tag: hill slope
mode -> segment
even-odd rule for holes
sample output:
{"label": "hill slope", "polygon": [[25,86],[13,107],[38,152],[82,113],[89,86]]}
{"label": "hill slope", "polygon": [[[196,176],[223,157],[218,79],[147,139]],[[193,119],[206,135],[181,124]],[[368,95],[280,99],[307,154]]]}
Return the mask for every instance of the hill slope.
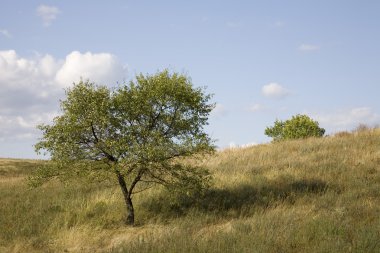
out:
{"label": "hill slope", "polygon": [[0,159],[0,252],[118,252],[380,252],[380,129],[375,129],[341,136],[285,142],[219,152],[203,161],[203,165],[209,168],[214,177],[214,185],[201,200],[195,202],[185,197],[169,195],[161,188],[153,189],[135,197],[137,226],[132,228],[123,226],[122,219],[124,208],[118,185],[73,183],[65,186],[58,182],[51,182],[39,188],[31,189],[26,186],[26,178],[38,164],[39,161]]}

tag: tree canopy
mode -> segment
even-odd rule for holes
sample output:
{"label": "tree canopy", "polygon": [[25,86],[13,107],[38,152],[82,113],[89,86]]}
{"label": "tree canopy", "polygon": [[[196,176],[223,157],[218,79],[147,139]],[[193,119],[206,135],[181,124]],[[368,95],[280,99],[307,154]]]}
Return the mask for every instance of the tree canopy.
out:
{"label": "tree canopy", "polygon": [[292,139],[299,139],[311,137],[321,137],[325,134],[325,129],[319,127],[319,122],[312,120],[309,116],[305,115],[297,114],[299,115],[292,116],[292,118],[288,120],[284,121],[277,120],[274,122],[274,126],[265,128],[265,134],[268,136],[273,138],[273,141],[278,141]]}
{"label": "tree canopy", "polygon": [[42,182],[53,177],[64,179],[70,178],[80,175],[114,175],[122,191],[127,208],[126,223],[134,224],[134,210],[132,202],[132,195],[156,184],[194,189],[200,189],[207,186],[209,175],[207,171],[181,162],[181,158],[212,152],[214,148],[213,142],[204,131],[204,127],[207,123],[209,115],[215,104],[209,103],[211,96],[205,93],[203,88],[194,88],[189,77],[182,74],[174,73],[165,70],[152,75],[138,75],[133,81],[113,89],[86,81],[82,81],[66,91],[66,97],[61,103],[61,115],[55,118],[52,124],[38,126],[42,133],[42,138],[35,146],[37,152],[49,153],[52,161],[41,167],[33,179],[34,182]]}

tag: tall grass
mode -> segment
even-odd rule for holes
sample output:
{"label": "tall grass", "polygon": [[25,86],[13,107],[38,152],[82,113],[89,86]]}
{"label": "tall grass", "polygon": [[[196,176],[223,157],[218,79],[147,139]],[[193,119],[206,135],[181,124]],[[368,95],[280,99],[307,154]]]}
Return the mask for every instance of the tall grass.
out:
{"label": "tall grass", "polygon": [[127,227],[123,225],[124,204],[118,186],[104,183],[72,183],[66,186],[53,181],[39,188],[31,189],[26,185],[26,177],[38,166],[38,161],[0,159],[0,252],[288,252],[380,252],[380,129],[366,129],[352,133],[340,134],[332,137],[275,143],[240,149],[225,150],[200,162],[212,172],[215,182],[203,198],[196,200],[172,194],[159,187],[135,196],[134,200],[136,211],[137,227]]}

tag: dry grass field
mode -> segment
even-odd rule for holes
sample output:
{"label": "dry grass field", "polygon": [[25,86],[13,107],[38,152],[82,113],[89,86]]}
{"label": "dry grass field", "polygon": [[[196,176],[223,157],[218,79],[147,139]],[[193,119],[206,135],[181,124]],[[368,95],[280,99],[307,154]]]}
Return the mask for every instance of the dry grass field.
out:
{"label": "dry grass field", "polygon": [[50,182],[38,188],[29,188],[26,180],[41,161],[0,159],[0,252],[289,252],[380,252],[380,129],[369,129],[323,138],[281,142],[239,149],[230,149],[219,152],[201,162],[211,171],[214,179],[212,187],[203,198],[196,201],[183,196],[171,195],[163,188],[155,188],[135,196],[136,227],[126,227],[122,222],[124,210],[121,193],[117,185],[106,183],[87,183],[74,182],[64,185],[57,181]]}

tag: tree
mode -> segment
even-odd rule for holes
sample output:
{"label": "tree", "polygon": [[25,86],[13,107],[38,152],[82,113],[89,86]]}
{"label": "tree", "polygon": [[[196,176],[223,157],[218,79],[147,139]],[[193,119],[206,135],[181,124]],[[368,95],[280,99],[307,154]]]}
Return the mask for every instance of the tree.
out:
{"label": "tree", "polygon": [[276,120],[273,127],[268,127],[264,130],[266,135],[273,138],[273,141],[278,141],[292,139],[298,139],[312,137],[321,137],[325,134],[325,129],[319,127],[319,123],[313,120],[306,115],[302,115],[298,114],[298,115],[294,116],[290,119],[285,121]]}
{"label": "tree", "polygon": [[208,103],[211,95],[206,95],[202,88],[194,88],[190,79],[185,75],[169,72],[165,70],[154,75],[138,75],[134,81],[112,90],[104,86],[98,86],[88,81],[82,81],[66,91],[66,99],[61,102],[62,115],[55,118],[52,125],[44,125],[38,126],[44,135],[35,146],[37,153],[49,153],[52,161],[45,166],[42,166],[32,180],[37,183],[41,183],[53,177],[64,179],[71,178],[78,175],[113,175],[117,180],[122,192],[126,206],[126,224],[134,225],[134,209],[131,195],[151,187],[156,184],[161,184],[176,189],[180,187],[189,190],[207,188],[209,175],[206,170],[181,162],[181,158],[208,153],[214,150],[213,142],[204,131],[203,127],[207,124],[208,116],[215,105]]}

